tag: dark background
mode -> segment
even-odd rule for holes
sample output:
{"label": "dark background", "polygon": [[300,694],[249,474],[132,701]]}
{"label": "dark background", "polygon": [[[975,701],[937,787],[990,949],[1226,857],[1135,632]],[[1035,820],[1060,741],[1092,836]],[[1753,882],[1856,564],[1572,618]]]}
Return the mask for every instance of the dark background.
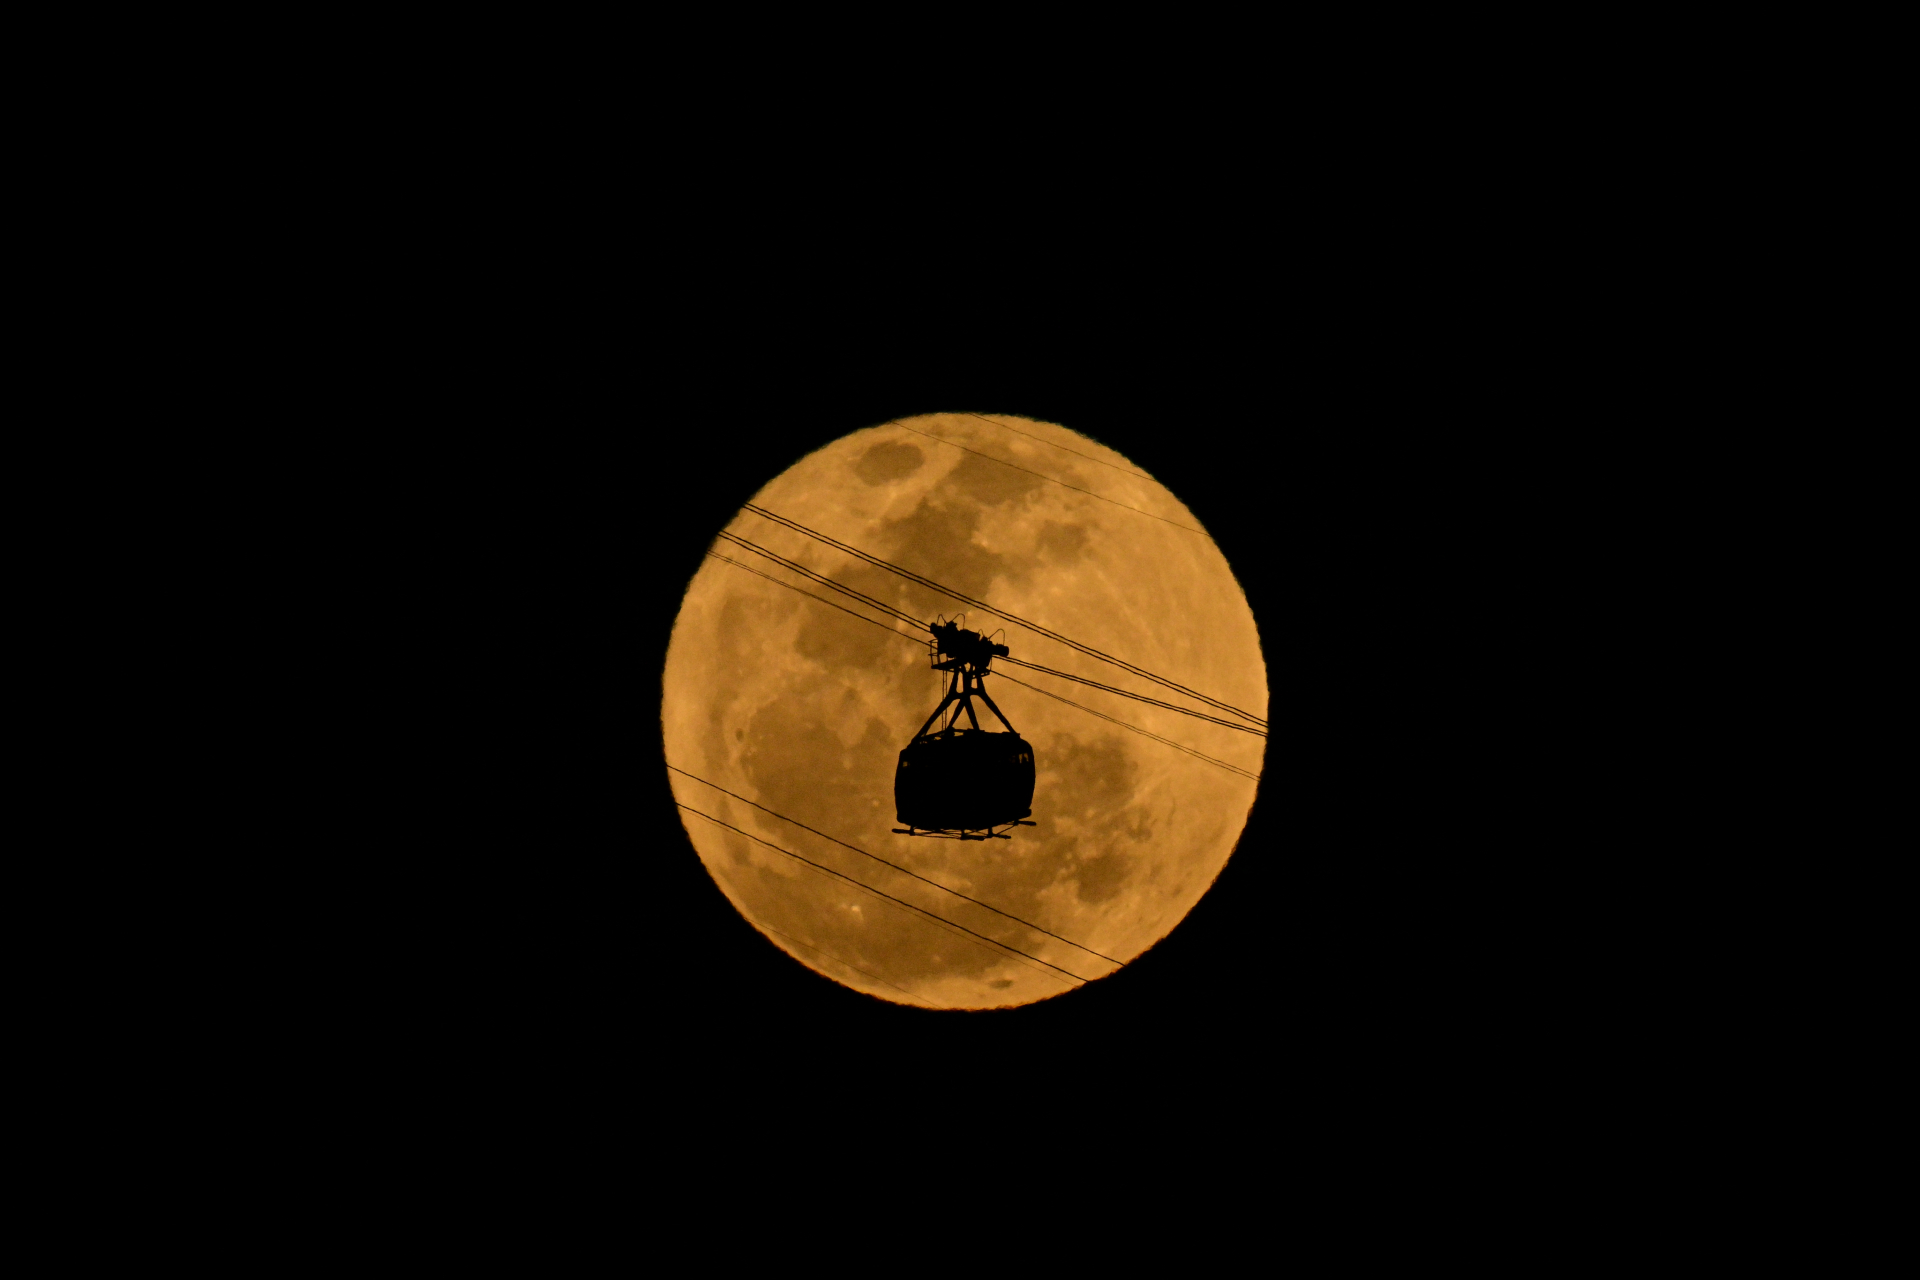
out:
{"label": "dark background", "polygon": [[[839,1087],[929,1072],[995,1084],[1053,1071],[1146,1090],[1164,1076],[1257,1098],[1274,1071],[1336,1090],[1440,1079],[1448,1062],[1525,1061],[1544,1050],[1542,1013],[1567,1006],[1578,984],[1555,940],[1611,875],[1594,808],[1563,806],[1554,744],[1571,706],[1554,655],[1571,622],[1554,589],[1583,571],[1551,514],[1579,492],[1574,458],[1593,423],[1563,390],[1553,447],[1539,443],[1539,373],[1522,377],[1513,341],[1498,349],[1348,310],[1269,323],[1246,311],[1188,330],[1179,304],[1134,302],[1118,318],[1153,313],[1151,330],[1053,313],[1029,301],[1023,325],[984,305],[925,324],[900,306],[856,326],[796,311],[623,318],[600,306],[542,336],[528,315],[413,364],[370,422],[323,438],[373,483],[340,516],[343,531],[366,515],[368,579],[345,584],[354,613],[332,648],[366,658],[366,715],[349,717],[338,794],[374,800],[336,819],[344,835],[318,863],[364,933],[328,944],[356,975],[340,1006],[378,1044],[412,1046],[429,1060],[484,1064],[594,1098],[643,1073],[701,1092],[710,1082],[785,1072]],[[718,528],[767,481],[825,442],[901,415],[963,409],[1055,420],[1118,449],[1177,493],[1220,543],[1261,626],[1273,728],[1260,793],[1239,846],[1210,892],[1166,939],[1115,977],[1016,1011],[920,1011],[855,994],[791,960],[746,924],[711,881],[683,834],[660,757],[659,677],[679,598]]]}
{"label": "dark background", "polygon": [[[805,234],[779,200],[752,204],[717,236],[628,224],[617,200],[557,200],[550,221],[462,240],[433,218],[365,253],[349,238],[268,285],[304,316],[284,332],[235,307],[247,339],[208,353],[246,444],[205,460],[210,483],[247,493],[261,520],[219,522],[223,549],[285,519],[294,535],[232,575],[249,615],[212,661],[238,663],[254,646],[295,653],[260,689],[293,685],[294,715],[250,685],[248,715],[294,725],[304,753],[292,768],[247,733],[273,822],[295,828],[294,858],[256,857],[208,897],[223,919],[245,918],[250,956],[291,955],[285,974],[221,953],[218,966],[265,973],[237,1005],[286,1012],[290,1056],[413,1098],[464,1088],[459,1121],[485,1141],[495,1097],[537,1124],[539,1107],[597,1107],[594,1126],[687,1108],[715,1080],[792,1111],[781,1085],[830,1082],[917,1107],[1017,1094],[1071,1109],[1098,1095],[1249,1098],[1409,1100],[1472,1071],[1493,1086],[1579,1044],[1569,1025],[1606,1022],[1589,974],[1632,965],[1644,928],[1622,911],[1595,927],[1590,901],[1662,901],[1664,868],[1641,853],[1648,832],[1608,827],[1620,797],[1669,784],[1636,748],[1593,730],[1624,669],[1668,643],[1658,624],[1622,622],[1610,568],[1674,472],[1671,422],[1704,406],[1664,400],[1638,366],[1691,357],[1633,305],[1607,305],[1587,241],[1533,246],[1491,219],[1476,240],[1406,197],[1353,196],[1338,184],[1304,225],[1281,199],[1200,202],[1180,228],[981,212],[1022,240],[1017,253],[915,216],[848,220],[842,241]],[[1115,978],[1015,1011],[932,1014],[858,996],[789,959],[738,917],[685,841],[659,756],[658,679],[678,598],[705,548],[742,501],[812,448],[890,417],[947,409],[1055,420],[1113,446],[1168,485],[1215,535],[1249,596],[1272,682],[1266,778],[1239,849],[1185,923]],[[314,570],[281,615],[252,604],[252,588],[286,579],[289,558]]]}
{"label": "dark background", "polygon": [[[1067,353],[1059,342],[901,354],[897,344],[838,360],[738,361],[684,340],[598,362],[577,381],[558,368],[532,393],[477,407],[478,419],[519,429],[475,432],[456,456],[498,450],[448,481],[479,539],[459,544],[471,574],[449,607],[471,620],[445,701],[462,765],[457,853],[442,853],[452,951],[428,984],[459,990],[457,1024],[584,1073],[671,1069],[692,1081],[743,1070],[889,1071],[1022,1062],[1108,1063],[1107,1072],[1255,1076],[1284,1062],[1338,1076],[1386,1069],[1409,1041],[1454,1041],[1507,1000],[1481,954],[1510,870],[1480,776],[1487,703],[1458,659],[1484,650],[1487,618],[1458,634],[1462,615],[1480,611],[1483,565],[1461,559],[1474,509],[1457,481],[1459,440],[1353,391],[1352,366],[1320,367],[1273,335],[1247,330],[1239,344]],[[681,830],[659,755],[659,674],[680,595],[712,538],[742,501],[804,454],[848,432],[899,416],[952,409],[1017,414],[1062,423],[1111,445],[1160,478],[1217,537],[1262,629],[1273,728],[1261,791],[1241,843],[1215,885],[1173,934],[1119,974],[1062,998],[1010,1011],[935,1014],[849,992],[789,959],[740,918],[704,871]]]}

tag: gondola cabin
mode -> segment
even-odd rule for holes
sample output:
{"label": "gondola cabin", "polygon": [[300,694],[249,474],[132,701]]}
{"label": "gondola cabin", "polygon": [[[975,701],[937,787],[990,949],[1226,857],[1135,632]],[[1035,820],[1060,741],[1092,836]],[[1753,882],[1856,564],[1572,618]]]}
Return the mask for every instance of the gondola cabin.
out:
{"label": "gondola cabin", "polygon": [[1013,824],[1030,816],[1035,780],[1032,748],[1019,734],[957,729],[917,739],[899,753],[895,787],[897,821],[920,831],[984,831]]}
{"label": "gondola cabin", "polygon": [[[950,622],[935,625],[930,651],[934,669],[953,672],[946,695],[920,731],[899,754],[894,787],[899,834],[968,839],[1007,838],[1002,828],[1029,824],[1035,781],[1033,748],[1012,727],[981,685],[993,656],[1007,656],[1008,649]],[[982,729],[972,704],[977,697],[1005,727],[1005,732]],[[958,724],[963,712],[970,725]]]}

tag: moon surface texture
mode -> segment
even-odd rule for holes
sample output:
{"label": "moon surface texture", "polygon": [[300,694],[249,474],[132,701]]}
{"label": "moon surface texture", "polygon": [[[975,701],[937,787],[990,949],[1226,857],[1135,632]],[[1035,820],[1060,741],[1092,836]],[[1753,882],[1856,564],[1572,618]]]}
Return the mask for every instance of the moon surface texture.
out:
{"label": "moon surface texture", "polygon": [[[723,538],[693,576],[675,624],[665,665],[662,728],[668,774],[690,841],[718,886],[758,931],[803,964],[852,989],[895,1003],[947,1009],[1010,1007],[1054,997],[1110,974],[1167,936],[1212,884],[1234,849],[1257,791],[1266,738],[996,660],[984,688],[1033,749],[1037,771],[1032,820],[1003,839],[961,840],[896,835],[893,786],[897,756],[942,699],[948,674],[932,670],[926,633]],[[1223,555],[1190,510],[1122,455],[1060,425],[1011,416],[939,412],[857,431],[806,456],[760,491],[752,504],[1265,720],[1269,687],[1254,617]],[[1245,725],[1247,721],[869,563],[745,509],[726,531],[921,620],[951,619],[1009,646],[1013,657]],[[1002,727],[980,706],[983,728]]]}

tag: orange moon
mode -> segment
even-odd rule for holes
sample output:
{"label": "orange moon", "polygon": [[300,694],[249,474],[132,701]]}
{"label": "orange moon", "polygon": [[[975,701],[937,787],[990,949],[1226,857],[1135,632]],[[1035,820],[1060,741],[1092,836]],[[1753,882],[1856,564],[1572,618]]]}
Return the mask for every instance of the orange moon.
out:
{"label": "orange moon", "polygon": [[[1032,821],[1003,840],[963,841],[895,835],[893,785],[896,757],[941,699],[948,677],[930,668],[926,634],[733,543],[717,540],[687,588],[668,647],[661,714],[668,775],[690,841],[716,884],[747,920],[803,966],[886,1002],[949,1009],[1003,1008],[1055,997],[1112,973],[1168,935],[1213,883],[1235,848],[1258,788],[1266,738],[996,660],[985,688],[1036,755]],[[856,431],[803,458],[757,493],[753,505],[1265,720],[1268,678],[1253,614],[1224,557],[1190,510],[1128,458],[1061,425],[1008,416],[939,412]],[[1239,723],[1238,718],[897,575],[745,509],[727,531],[929,624],[942,615],[1008,645],[1012,657]]]}

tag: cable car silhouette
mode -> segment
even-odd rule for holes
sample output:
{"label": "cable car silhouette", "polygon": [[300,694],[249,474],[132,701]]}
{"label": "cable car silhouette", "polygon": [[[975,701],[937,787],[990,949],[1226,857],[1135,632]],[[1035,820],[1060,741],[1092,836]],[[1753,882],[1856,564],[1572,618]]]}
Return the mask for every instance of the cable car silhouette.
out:
{"label": "cable car silhouette", "polygon": [[[1002,828],[1037,825],[1029,820],[1035,781],[1034,752],[990,698],[981,683],[994,656],[1008,656],[1008,648],[944,619],[931,627],[930,655],[932,668],[953,673],[945,697],[913,739],[899,754],[895,780],[896,817],[905,827],[893,829],[896,834],[974,840],[1009,837]],[[982,729],[972,706],[977,697],[1006,728],[1005,733]],[[964,711],[971,727],[958,726]],[[945,728],[933,729],[946,716]]]}

